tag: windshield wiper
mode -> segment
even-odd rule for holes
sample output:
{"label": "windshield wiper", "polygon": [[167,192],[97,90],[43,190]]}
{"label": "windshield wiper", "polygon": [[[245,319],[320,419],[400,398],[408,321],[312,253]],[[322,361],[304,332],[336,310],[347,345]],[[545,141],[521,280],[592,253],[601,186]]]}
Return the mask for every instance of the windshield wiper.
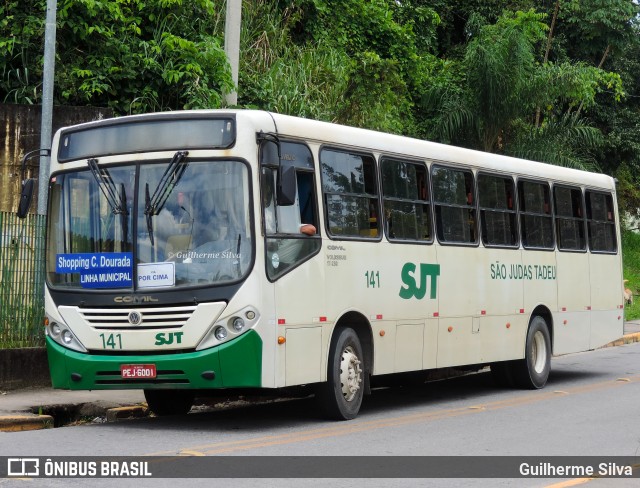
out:
{"label": "windshield wiper", "polygon": [[86,161],[101,191],[105,197],[111,209],[113,214],[120,214],[127,215],[126,204],[122,197],[124,193],[124,184],[121,189],[121,197],[118,198],[116,186],[107,169],[98,167],[98,160],[93,158]]}
{"label": "windshield wiper", "polygon": [[149,188],[149,184],[146,182],[145,191],[145,206],[144,215],[145,213],[149,237],[152,245],[154,244],[152,216],[159,214],[171,193],[182,177],[189,163],[185,159],[189,151],[177,151],[169,163],[158,184],[152,196],[150,196]]}
{"label": "windshield wiper", "polygon": [[124,243],[128,243],[128,226],[127,217],[129,214],[126,204],[126,194],[124,182],[120,184],[120,191],[119,196],[117,191],[116,186],[107,168],[99,168],[98,159],[92,158],[86,161],[99,187],[111,209],[113,214],[121,216],[121,227]]}
{"label": "windshield wiper", "polygon": [[126,192],[124,183],[120,183],[120,207],[123,211],[121,221],[121,228],[123,237],[123,241],[128,247],[128,221],[127,217],[129,213],[126,206]]}

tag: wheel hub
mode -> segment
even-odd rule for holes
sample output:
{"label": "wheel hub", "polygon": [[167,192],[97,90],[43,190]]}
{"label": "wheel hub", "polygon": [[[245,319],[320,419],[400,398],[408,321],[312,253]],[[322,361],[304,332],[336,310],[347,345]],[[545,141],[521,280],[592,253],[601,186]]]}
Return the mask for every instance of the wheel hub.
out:
{"label": "wheel hub", "polygon": [[352,347],[348,346],[344,350],[341,356],[340,371],[340,377],[342,392],[346,401],[352,401],[355,397],[360,387],[362,380],[362,375],[361,362]]}
{"label": "wheel hub", "polygon": [[532,342],[532,356],[534,370],[538,373],[540,373],[544,370],[548,352],[547,354],[546,344],[544,339],[544,335],[540,331],[536,331],[534,335],[534,339]]}

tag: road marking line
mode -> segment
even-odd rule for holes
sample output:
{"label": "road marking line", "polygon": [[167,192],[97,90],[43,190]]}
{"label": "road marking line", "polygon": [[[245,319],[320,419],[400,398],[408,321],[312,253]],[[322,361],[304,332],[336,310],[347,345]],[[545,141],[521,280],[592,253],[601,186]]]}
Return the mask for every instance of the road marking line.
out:
{"label": "road marking line", "polygon": [[[349,422],[347,426],[341,421],[339,425],[281,434],[277,434],[253,438],[219,442],[189,447],[185,450],[202,452],[206,455],[211,455],[255,449],[333,437],[341,437],[346,435],[415,423],[453,418],[464,415],[475,414],[527,405],[554,398],[558,398],[557,392],[551,391],[536,390],[534,393],[484,404],[482,409],[475,409],[469,406],[446,409],[429,412],[422,412],[395,417],[372,420],[360,420],[356,419]],[[628,382],[606,381],[580,386],[566,390],[568,394],[584,393],[621,386]],[[175,455],[177,451],[162,451],[148,455]],[[628,383],[633,383],[640,380],[640,375],[629,379]]]}
{"label": "road marking line", "polygon": [[558,483],[551,485],[547,485],[547,488],[566,488],[570,487],[575,486],[589,482],[598,478],[577,478],[575,479],[569,480]]}

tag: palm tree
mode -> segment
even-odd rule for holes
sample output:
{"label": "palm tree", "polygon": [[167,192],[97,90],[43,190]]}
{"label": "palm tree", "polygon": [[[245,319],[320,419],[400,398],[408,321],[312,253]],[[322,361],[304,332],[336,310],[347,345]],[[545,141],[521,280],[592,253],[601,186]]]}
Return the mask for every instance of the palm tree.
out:
{"label": "palm tree", "polygon": [[[600,133],[585,120],[569,113],[581,103],[592,103],[599,84],[616,77],[597,68],[575,63],[541,64],[536,62],[536,45],[546,39],[547,26],[541,21],[546,17],[531,10],[527,12],[504,13],[494,25],[481,25],[475,29],[470,28],[471,36],[463,58],[454,66],[443,63],[432,87],[423,99],[423,103],[433,118],[430,135],[437,140],[491,152],[498,152],[565,166],[595,170],[595,164],[588,151],[600,141]],[[545,121],[539,127],[535,127],[536,107],[547,107]],[[477,19],[470,19],[470,25],[477,25]]]}

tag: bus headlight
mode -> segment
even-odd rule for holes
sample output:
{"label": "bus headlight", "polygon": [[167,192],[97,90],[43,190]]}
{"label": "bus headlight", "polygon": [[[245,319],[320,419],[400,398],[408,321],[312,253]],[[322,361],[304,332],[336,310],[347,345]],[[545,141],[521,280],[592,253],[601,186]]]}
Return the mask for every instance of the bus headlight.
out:
{"label": "bus headlight", "polygon": [[65,347],[76,351],[83,352],[87,351],[81,342],[77,338],[68,326],[60,320],[56,321],[50,318],[45,329],[48,336],[55,342]]}
{"label": "bus headlight", "polygon": [[54,322],[55,323],[52,323],[49,330],[50,330],[50,335],[53,337],[59,337],[61,333],[61,329],[59,324]]}
{"label": "bus headlight", "polygon": [[220,341],[223,341],[227,336],[227,331],[223,326],[219,326],[215,328],[214,333],[215,337]]}
{"label": "bus headlight", "polygon": [[232,322],[232,328],[237,332],[238,332],[242,331],[245,326],[245,323],[243,319],[239,317],[235,317]]}
{"label": "bus headlight", "polygon": [[73,336],[69,330],[65,329],[62,333],[61,338],[62,336],[62,340],[66,345],[70,345],[71,344],[73,340]]}
{"label": "bus headlight", "polygon": [[229,341],[255,327],[259,323],[260,315],[254,307],[249,306],[221,317],[211,327],[200,343],[197,345],[196,350],[201,350],[216,346],[223,342]]}

